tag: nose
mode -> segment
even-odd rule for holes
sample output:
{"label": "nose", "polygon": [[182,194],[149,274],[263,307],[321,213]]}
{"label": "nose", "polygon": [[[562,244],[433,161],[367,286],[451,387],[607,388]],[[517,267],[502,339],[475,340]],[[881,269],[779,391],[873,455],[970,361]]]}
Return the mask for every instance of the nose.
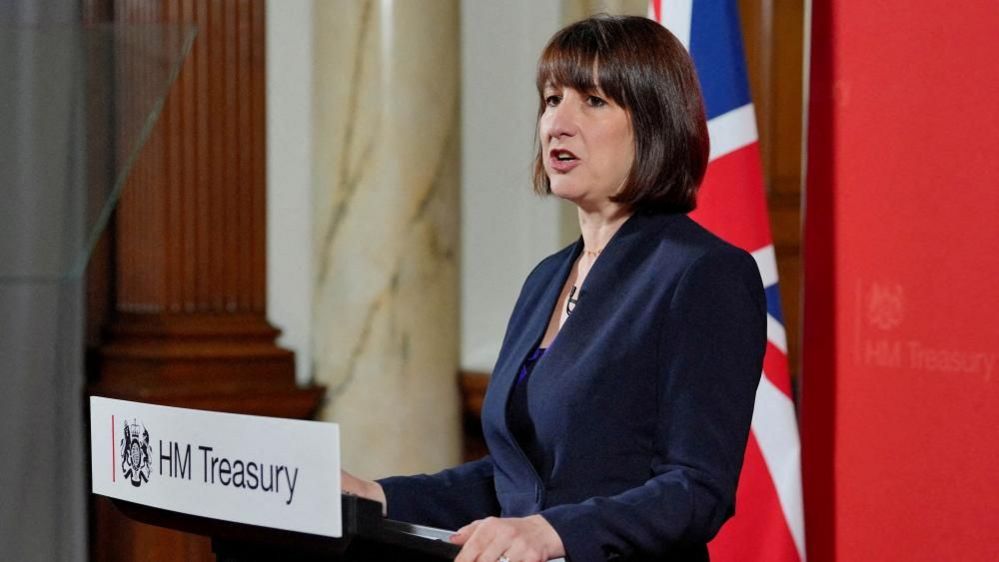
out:
{"label": "nose", "polygon": [[552,139],[574,136],[578,130],[578,111],[570,101],[564,98],[558,106],[548,108],[543,117],[542,122],[542,132],[546,139]]}

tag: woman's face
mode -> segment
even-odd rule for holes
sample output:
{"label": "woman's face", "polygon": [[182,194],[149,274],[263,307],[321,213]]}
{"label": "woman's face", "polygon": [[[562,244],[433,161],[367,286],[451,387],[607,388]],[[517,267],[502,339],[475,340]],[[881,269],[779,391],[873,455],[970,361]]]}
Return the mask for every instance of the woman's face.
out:
{"label": "woman's face", "polygon": [[607,203],[609,198],[622,188],[632,166],[635,152],[633,130],[628,112],[598,90],[588,95],[569,87],[547,86],[543,92],[545,109],[539,120],[539,130],[544,168],[550,181],[552,194],[576,203],[579,207],[592,209]]}

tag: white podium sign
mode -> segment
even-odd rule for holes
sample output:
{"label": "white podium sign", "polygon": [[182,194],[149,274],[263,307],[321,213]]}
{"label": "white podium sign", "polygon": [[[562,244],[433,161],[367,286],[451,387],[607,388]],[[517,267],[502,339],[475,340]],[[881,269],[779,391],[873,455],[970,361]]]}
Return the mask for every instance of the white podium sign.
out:
{"label": "white podium sign", "polygon": [[168,510],[228,521],[334,537],[342,536],[340,490],[339,432],[337,424],[222,413],[162,406],[97,397],[90,397],[92,493]]}

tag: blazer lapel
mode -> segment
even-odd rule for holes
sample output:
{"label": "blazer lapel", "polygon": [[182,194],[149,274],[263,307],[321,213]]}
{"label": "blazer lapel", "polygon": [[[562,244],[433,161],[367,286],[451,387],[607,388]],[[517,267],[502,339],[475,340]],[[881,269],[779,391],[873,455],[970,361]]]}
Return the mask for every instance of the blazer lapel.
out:
{"label": "blazer lapel", "polygon": [[537,475],[517,441],[510,432],[507,417],[507,405],[515,383],[517,374],[527,357],[541,341],[564,284],[578,255],[582,249],[582,241],[580,237],[566,255],[553,276],[547,282],[540,297],[529,314],[527,321],[523,323],[519,333],[514,335],[509,351],[496,366],[492,376],[492,390],[499,394],[497,413],[499,417],[499,426],[510,446],[518,451],[520,457],[532,474]]}
{"label": "blazer lapel", "polygon": [[[595,308],[594,301],[601,302],[605,300],[617,290],[620,283],[627,280],[621,277],[622,272],[631,271],[660,241],[658,234],[672,221],[684,215],[671,214],[635,213],[623,224],[604,249],[585,279],[579,295],[579,304],[584,310]],[[584,305],[589,301],[591,306]]]}
{"label": "blazer lapel", "polygon": [[[622,283],[627,283],[628,279],[621,276],[622,272],[632,271],[659,242],[659,234],[677,215],[637,213],[628,218],[609,242],[588,274],[578,294],[578,302],[571,316],[562,327],[557,338],[542,360],[535,366],[532,379],[542,377],[560,379],[586,350],[591,343],[592,335],[600,332],[602,322],[612,311],[608,310],[620,295]],[[570,270],[566,269],[545,311],[544,322],[546,327],[556,298]],[[532,348],[529,343],[517,356],[521,361],[514,368],[518,370],[523,360]],[[569,269],[578,252],[568,262]]]}
{"label": "blazer lapel", "polygon": [[[588,305],[583,304],[587,299],[591,301],[614,290],[620,272],[629,270],[622,264],[633,259],[635,250],[640,252],[643,245],[655,243],[655,236],[649,236],[650,231],[656,231],[665,225],[664,220],[676,215],[660,215],[637,213],[627,219],[606,247],[585,280],[579,295],[580,305],[585,309],[594,307],[592,302]],[[537,303],[511,347],[511,351],[497,364],[493,374],[494,382],[501,391],[504,410],[518,373],[528,355],[542,339],[561,291],[576,259],[582,251],[583,243],[580,237],[564,258],[557,271],[548,282],[543,294]],[[563,340],[570,334],[563,333],[578,321],[567,321],[559,335]],[[552,353],[548,353],[536,368],[540,368],[543,363],[550,363]],[[553,346],[552,352],[563,346],[565,342]],[[504,411],[504,428],[506,420]]]}
{"label": "blazer lapel", "polygon": [[[541,341],[547,328],[551,315],[575,260],[582,248],[582,242],[579,238],[564,259],[556,272],[548,281],[541,296],[519,334],[515,336],[511,349],[502,363],[497,365],[493,375],[498,389],[502,390],[502,402],[505,408],[517,374],[527,357]],[[504,427],[506,419],[503,415]]]}

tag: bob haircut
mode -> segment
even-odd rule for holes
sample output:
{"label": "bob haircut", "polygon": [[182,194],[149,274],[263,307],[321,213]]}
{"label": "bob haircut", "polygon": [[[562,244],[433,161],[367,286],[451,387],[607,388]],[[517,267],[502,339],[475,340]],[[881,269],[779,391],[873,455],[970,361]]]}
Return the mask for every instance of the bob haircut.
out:
{"label": "bob haircut", "polygon": [[[539,61],[536,82],[540,98],[538,120],[545,110],[544,93],[546,86],[569,87],[586,94],[595,94],[599,89],[628,113],[634,134],[635,157],[623,188],[611,200],[628,206],[636,211],[689,212],[695,208],[697,190],[703,178],[709,157],[709,139],[700,87],[691,59],[680,42],[660,24],[642,17],[598,15],[569,25],[555,34],[545,48]],[[534,190],[540,194],[551,194],[550,181],[544,169],[539,137],[533,177]]]}

